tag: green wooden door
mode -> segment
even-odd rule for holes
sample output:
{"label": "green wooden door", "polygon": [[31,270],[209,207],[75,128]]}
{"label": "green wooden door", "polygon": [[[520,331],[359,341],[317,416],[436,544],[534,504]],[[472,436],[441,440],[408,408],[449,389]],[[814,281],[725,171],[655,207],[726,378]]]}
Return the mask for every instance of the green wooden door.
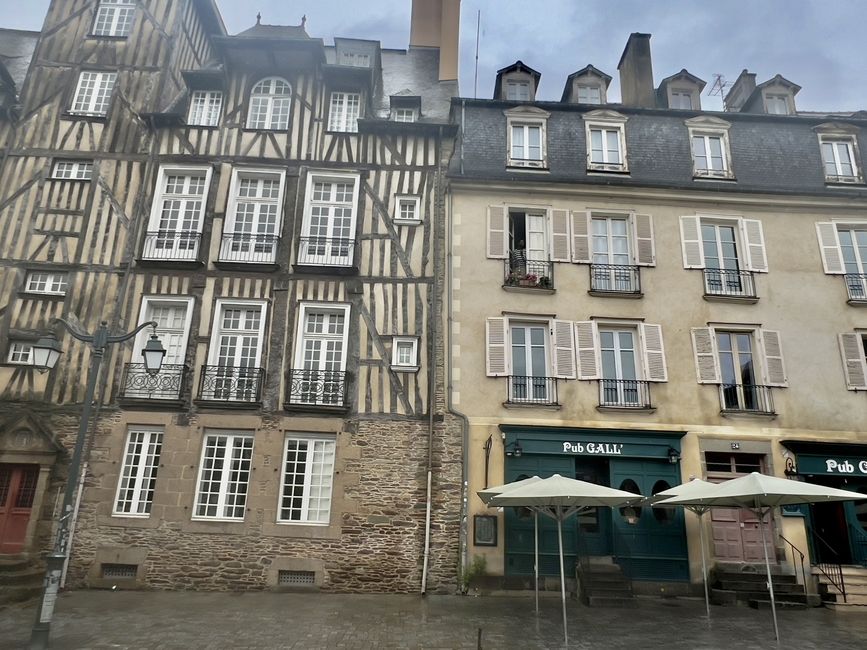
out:
{"label": "green wooden door", "polygon": [[[566,521],[571,528],[578,527],[578,538],[577,542],[579,554],[590,556],[606,556],[612,554],[611,541],[612,536],[611,525],[611,508],[592,508],[576,515],[575,520]],[[575,461],[575,472],[574,477],[580,480],[600,485],[608,486],[609,478],[609,467],[608,460],[604,458],[587,458],[577,457]]]}

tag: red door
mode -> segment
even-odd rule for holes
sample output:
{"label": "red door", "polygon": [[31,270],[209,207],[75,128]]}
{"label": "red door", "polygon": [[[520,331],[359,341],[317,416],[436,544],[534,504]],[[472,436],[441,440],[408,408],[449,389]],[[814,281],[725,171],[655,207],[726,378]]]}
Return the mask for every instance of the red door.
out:
{"label": "red door", "polygon": [[27,528],[35,495],[39,471],[38,465],[22,465],[0,464],[0,553],[7,554],[17,553],[23,550]]}

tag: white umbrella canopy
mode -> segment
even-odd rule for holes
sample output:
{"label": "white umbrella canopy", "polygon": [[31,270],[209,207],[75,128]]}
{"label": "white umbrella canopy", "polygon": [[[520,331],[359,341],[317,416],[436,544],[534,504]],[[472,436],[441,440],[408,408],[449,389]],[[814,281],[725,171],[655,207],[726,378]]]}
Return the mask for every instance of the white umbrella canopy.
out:
{"label": "white umbrella canopy", "polygon": [[534,483],[543,480],[538,476],[533,476],[528,478],[498,486],[486,488],[477,492],[477,494],[486,505],[493,497],[522,486]]}

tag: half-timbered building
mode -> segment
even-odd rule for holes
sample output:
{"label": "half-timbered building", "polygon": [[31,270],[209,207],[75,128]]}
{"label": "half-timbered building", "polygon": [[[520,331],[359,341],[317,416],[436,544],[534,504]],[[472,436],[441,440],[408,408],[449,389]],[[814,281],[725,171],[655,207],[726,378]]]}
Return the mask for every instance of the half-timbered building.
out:
{"label": "half-timbered building", "polygon": [[3,341],[0,471],[19,491],[32,490],[24,533],[8,544],[8,552],[35,553],[45,546],[90,360],[89,349],[58,330],[66,353],[53,371],[41,375],[31,366],[32,342],[61,316],[91,331],[103,320],[121,331],[152,320],[167,352],[160,373],[151,377],[139,361],[148,332],[107,356],[86,459],[67,579],[73,585],[214,589],[285,587],[394,591],[447,587],[456,581],[461,489],[461,426],[445,413],[440,316],[444,254],[444,176],[455,128],[448,124],[449,98],[456,94],[457,1],[413,3],[412,44],[407,50],[384,49],[378,41],[335,38],[332,45],[308,35],[308,26],[256,25],[229,36],[213,0],[67,0],[52,2],[13,115],[11,111],[0,183],[0,334]]}

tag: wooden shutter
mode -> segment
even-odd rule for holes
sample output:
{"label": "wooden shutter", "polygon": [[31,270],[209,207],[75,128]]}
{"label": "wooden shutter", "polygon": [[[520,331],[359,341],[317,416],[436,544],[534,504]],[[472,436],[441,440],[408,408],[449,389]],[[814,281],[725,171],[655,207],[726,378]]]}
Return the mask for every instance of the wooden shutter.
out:
{"label": "wooden shutter", "polygon": [[576,263],[585,263],[589,264],[591,260],[590,235],[590,213],[587,211],[574,211],[571,213],[572,257],[572,261]]}
{"label": "wooden shutter", "polygon": [[486,370],[487,376],[495,377],[508,375],[508,369],[506,352],[507,350],[507,322],[505,318],[488,318],[486,322]]}
{"label": "wooden shutter", "polygon": [[817,233],[824,270],[826,274],[844,274],[845,272],[836,224],[832,222],[821,222],[816,224]]}
{"label": "wooden shutter", "polygon": [[571,262],[570,251],[569,210],[553,209],[551,212],[551,255],[550,259],[555,262]]}
{"label": "wooden shutter", "polygon": [[720,371],[717,354],[717,348],[714,333],[712,328],[692,328],[691,332],[694,351],[698,383],[720,383]]}
{"label": "wooden shutter", "polygon": [[645,378],[647,381],[662,382],[667,382],[667,373],[661,325],[644,323],[639,324],[643,350]]}
{"label": "wooden shutter", "polygon": [[636,248],[635,260],[637,265],[642,266],[655,266],[655,249],[652,216],[648,214],[634,214],[632,222],[634,239]]}
{"label": "wooden shutter", "polygon": [[704,268],[705,264],[701,239],[700,226],[700,219],[695,216],[682,216],[680,219],[681,231],[681,238],[684,268]]}
{"label": "wooden shutter", "polygon": [[599,356],[598,333],[596,323],[592,321],[580,321],[575,323],[575,335],[578,363],[578,378],[582,380],[593,380],[600,378],[599,371],[600,364]]}
{"label": "wooden shutter", "polygon": [[855,332],[839,334],[839,342],[847,388],[851,390],[867,390],[867,361],[865,361],[865,354],[862,335]]}
{"label": "wooden shutter", "polygon": [[487,216],[487,257],[497,259],[506,259],[508,256],[508,215],[504,206],[489,206]]}
{"label": "wooden shutter", "polygon": [[760,333],[762,340],[762,348],[764,356],[765,379],[767,386],[774,386],[785,387],[788,385],[782,353],[780,337],[779,331],[762,329]]}
{"label": "wooden shutter", "polygon": [[554,320],[552,326],[552,336],[554,352],[554,372],[556,377],[562,379],[576,379],[576,355],[573,322],[564,320]]}
{"label": "wooden shutter", "polygon": [[741,219],[742,229],[742,233],[748,254],[749,264],[748,268],[754,272],[760,272],[764,273],[768,272],[768,268],[766,251],[762,225],[761,221],[753,219]]}

